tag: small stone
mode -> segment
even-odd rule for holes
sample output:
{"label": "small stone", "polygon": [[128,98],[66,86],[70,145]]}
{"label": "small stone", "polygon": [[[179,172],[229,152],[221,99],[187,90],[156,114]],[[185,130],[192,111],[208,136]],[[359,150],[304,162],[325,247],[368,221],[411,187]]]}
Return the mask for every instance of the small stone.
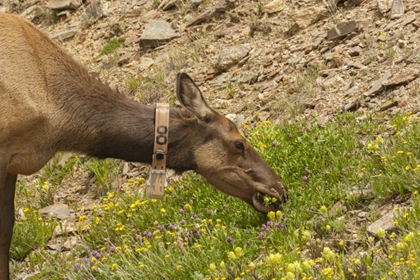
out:
{"label": "small stone", "polygon": [[406,6],[405,8],[404,0],[393,0],[393,2],[390,14],[390,18],[393,19],[399,18],[404,14],[405,10]]}
{"label": "small stone", "polygon": [[60,244],[47,244],[47,248],[54,251],[61,252],[62,250],[62,245]]}
{"label": "small stone", "polygon": [[226,70],[237,64],[240,61],[247,56],[251,49],[250,45],[248,44],[240,44],[242,45],[237,45],[225,48],[221,51],[216,63],[216,67],[221,70]]}
{"label": "small stone", "polygon": [[125,55],[121,55],[118,59],[117,65],[118,64],[120,66],[121,66],[128,63],[130,61],[131,57],[131,55],[127,54],[123,54]]}
{"label": "small stone", "polygon": [[196,5],[194,6],[199,6],[203,1],[204,0],[191,0],[191,4]]}
{"label": "small stone", "polygon": [[326,124],[328,120],[328,118],[324,116],[320,116],[318,117],[317,118],[317,125],[320,127],[325,127]]}
{"label": "small stone", "polygon": [[87,7],[85,11],[85,15],[95,20],[101,18],[103,15],[102,7],[101,6],[101,2],[98,0],[91,2]]}
{"label": "small stone", "polygon": [[384,103],[382,104],[381,105],[379,109],[380,111],[384,111],[389,110],[389,109],[398,105],[398,102],[394,100],[389,100]]}
{"label": "small stone", "polygon": [[77,236],[71,236],[68,238],[67,239],[62,246],[61,250],[64,251],[68,251],[72,250],[75,245],[80,241],[80,237],[76,235]]}
{"label": "small stone", "polygon": [[405,95],[403,96],[395,99],[398,101],[398,107],[401,108],[402,108],[408,105],[410,100],[410,97],[407,95]]}
{"label": "small stone", "polygon": [[70,218],[71,214],[66,204],[55,204],[43,208],[39,210],[39,214],[44,215],[50,215],[55,218],[62,219]]}
{"label": "small stone", "polygon": [[375,236],[376,236],[379,229],[382,229],[386,231],[384,232],[389,232],[393,230],[394,228],[393,221],[394,215],[398,214],[397,213],[396,210],[391,210],[385,214],[380,218],[368,226],[367,227],[367,231],[371,234]]}
{"label": "small stone", "polygon": [[127,37],[124,42],[124,45],[127,46],[131,45],[131,44],[139,42],[140,38],[136,35],[132,35],[128,37]]}
{"label": "small stone", "polygon": [[383,89],[383,84],[391,75],[390,71],[386,70],[383,76],[379,79],[374,82],[371,87],[367,92],[363,93],[366,97],[375,95]]}
{"label": "small stone", "polygon": [[146,26],[140,38],[140,47],[155,47],[163,45],[176,38],[180,37],[179,33],[172,29],[171,25],[168,22],[160,20],[151,20]]}
{"label": "small stone", "polygon": [[47,2],[47,8],[54,10],[61,10],[72,9],[76,9],[82,5],[82,1],[80,0],[51,0]]}
{"label": "small stone", "polygon": [[248,71],[243,73],[239,81],[240,83],[245,84],[255,84],[253,83],[257,82],[259,75],[260,74],[253,71]]}
{"label": "small stone", "polygon": [[391,8],[391,7],[393,0],[377,0],[378,8],[380,12],[380,13],[384,14],[388,12]]}
{"label": "small stone", "polygon": [[359,56],[362,50],[361,47],[357,46],[354,47],[350,49],[349,50],[348,52],[350,56],[354,57],[355,56]]}
{"label": "small stone", "polygon": [[300,29],[304,29],[317,22],[322,18],[328,13],[328,11],[325,7],[321,6],[312,6],[307,8],[303,9],[297,11],[293,17],[293,19]]}
{"label": "small stone", "polygon": [[360,106],[360,101],[359,97],[355,97],[357,98],[354,98],[347,103],[344,107],[344,111],[356,111]]}
{"label": "small stone", "polygon": [[301,53],[293,54],[286,62],[286,64],[291,65],[295,65],[302,59],[305,54],[305,52],[299,52]]}
{"label": "small stone", "polygon": [[71,30],[67,30],[56,33],[52,35],[51,36],[52,39],[56,39],[60,41],[63,41],[71,38],[74,37],[77,32],[77,30],[73,30],[75,29]]}
{"label": "small stone", "polygon": [[346,22],[341,22],[328,31],[327,35],[327,39],[330,40],[334,40],[339,39],[348,34],[352,32],[357,29],[357,22],[355,21],[348,21]]}
{"label": "small stone", "polygon": [[383,82],[383,86],[394,86],[407,83],[419,77],[419,71],[415,70],[403,70],[395,74],[390,78]]}
{"label": "small stone", "polygon": [[270,14],[282,11],[286,6],[283,0],[275,0],[267,4],[262,7],[262,11],[266,13]]}

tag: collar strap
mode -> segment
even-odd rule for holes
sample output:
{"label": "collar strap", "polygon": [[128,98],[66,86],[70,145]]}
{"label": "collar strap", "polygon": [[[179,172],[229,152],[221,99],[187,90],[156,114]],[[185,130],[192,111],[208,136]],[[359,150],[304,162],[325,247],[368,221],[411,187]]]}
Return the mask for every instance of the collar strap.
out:
{"label": "collar strap", "polygon": [[169,112],[170,114],[169,104],[165,103],[156,103],[155,116],[154,145],[152,160],[152,164],[150,168],[149,177],[146,182],[146,184],[149,188],[149,197],[154,198],[163,198],[164,194],[164,189],[167,185],[166,176],[166,162],[168,147],[169,119]]}

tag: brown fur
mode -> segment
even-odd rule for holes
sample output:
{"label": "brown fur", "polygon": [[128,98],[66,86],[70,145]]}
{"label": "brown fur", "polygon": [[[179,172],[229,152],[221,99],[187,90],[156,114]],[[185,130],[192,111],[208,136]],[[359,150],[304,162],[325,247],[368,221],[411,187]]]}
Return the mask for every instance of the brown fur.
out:
{"label": "brown fur", "polygon": [[[18,16],[0,13],[0,219],[0,280],[9,279],[8,256],[14,221],[14,193],[17,174],[31,174],[42,168],[57,151],[79,152],[101,158],[109,157],[138,162],[151,163],[152,153],[154,121],[154,108],[137,103],[90,76],[87,70],[65,53],[62,48],[34,26]],[[177,81],[177,97],[185,109],[170,109],[169,146],[167,160],[168,167],[180,172],[187,170],[194,170],[204,176],[218,189],[228,194],[239,198],[254,206],[259,211],[266,212],[274,208],[263,205],[257,195],[260,192],[276,197],[283,203],[286,199],[286,191],[283,182],[239,133],[233,123],[211,109],[206,103],[200,91],[190,77],[185,74],[179,74]]]}

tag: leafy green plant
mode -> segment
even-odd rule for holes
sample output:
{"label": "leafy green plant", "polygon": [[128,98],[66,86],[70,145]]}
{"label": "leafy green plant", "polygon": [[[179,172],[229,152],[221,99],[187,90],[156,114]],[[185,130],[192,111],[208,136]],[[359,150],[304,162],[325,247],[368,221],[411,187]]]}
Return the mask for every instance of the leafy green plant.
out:
{"label": "leafy green plant", "polygon": [[116,37],[114,38],[113,38],[107,43],[104,46],[96,58],[98,58],[104,55],[105,55],[109,54],[113,52],[118,48],[119,48],[122,43],[124,42],[124,38]]}
{"label": "leafy green plant", "polygon": [[56,225],[56,222],[50,218],[44,218],[39,215],[37,210],[29,209],[31,208],[27,207],[23,210],[25,219],[19,220],[16,223],[14,230],[11,248],[10,252],[13,259],[22,261],[33,249],[39,247],[43,247],[47,241],[51,238],[53,231]]}

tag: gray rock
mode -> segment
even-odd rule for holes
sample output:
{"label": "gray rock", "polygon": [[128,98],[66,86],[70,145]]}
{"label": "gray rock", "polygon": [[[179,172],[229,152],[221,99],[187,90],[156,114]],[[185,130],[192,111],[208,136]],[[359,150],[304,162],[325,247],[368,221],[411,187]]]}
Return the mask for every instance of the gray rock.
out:
{"label": "gray rock", "polygon": [[371,234],[377,236],[377,233],[379,229],[383,229],[386,231],[384,232],[389,232],[393,230],[394,228],[393,221],[393,217],[397,214],[396,210],[391,210],[385,214],[380,218],[368,226],[367,227],[367,231]]}
{"label": "gray rock", "polygon": [[327,35],[327,39],[330,40],[332,40],[339,39],[348,34],[356,30],[357,26],[357,22],[355,21],[348,21],[346,22],[341,22],[328,31]]}
{"label": "gray rock", "polygon": [[362,50],[361,47],[357,46],[354,47],[350,49],[349,50],[348,52],[350,56],[359,56]]}
{"label": "gray rock", "polygon": [[70,218],[71,214],[67,205],[65,204],[55,204],[43,208],[39,210],[39,214],[44,215],[50,215],[55,218],[62,219]]}
{"label": "gray rock", "polygon": [[54,10],[58,10],[75,9],[79,8],[82,4],[82,1],[80,0],[49,0],[47,4],[47,8]]}
{"label": "gray rock", "polygon": [[103,15],[103,11],[102,9],[100,0],[96,0],[96,1],[91,2],[85,11],[85,15],[95,20],[101,18]]}
{"label": "gray rock", "polygon": [[348,101],[348,103],[344,106],[344,110],[347,111],[356,111],[360,106],[360,101],[359,97],[356,97]]}
{"label": "gray rock", "polygon": [[240,44],[242,45],[237,45],[225,48],[221,51],[218,58],[216,63],[216,67],[221,70],[226,70],[237,64],[240,61],[247,56],[251,49],[250,45],[248,44]]}
{"label": "gray rock", "polygon": [[383,84],[391,75],[390,71],[386,70],[383,76],[379,79],[374,82],[371,87],[367,92],[363,93],[363,95],[367,97],[376,95],[379,92],[383,89]]}
{"label": "gray rock", "polygon": [[394,74],[391,78],[389,78],[383,82],[383,86],[394,86],[407,83],[419,77],[419,71],[415,70],[403,70],[399,72]]}
{"label": "gray rock", "polygon": [[391,7],[393,0],[377,0],[378,8],[381,13],[384,14],[390,10],[391,8]]}
{"label": "gray rock", "polygon": [[240,79],[240,83],[245,84],[253,84],[258,81],[259,73],[254,71],[247,71],[243,73]]}
{"label": "gray rock", "polygon": [[77,32],[77,30],[73,29],[71,30],[67,30],[56,33],[51,35],[52,40],[53,39],[56,39],[62,41],[69,39],[73,37],[74,37]]}
{"label": "gray rock", "polygon": [[394,0],[392,5],[390,14],[390,18],[393,19],[399,18],[404,14],[405,10],[406,6],[405,8],[404,0]]}
{"label": "gray rock", "polygon": [[381,111],[385,111],[391,109],[391,108],[396,106],[398,105],[398,101],[394,100],[388,100],[386,101],[380,105],[380,106],[379,110]]}
{"label": "gray rock", "polygon": [[163,45],[176,38],[180,37],[180,34],[173,29],[168,22],[160,20],[151,20],[146,26],[141,36],[139,41],[140,47],[157,47]]}

